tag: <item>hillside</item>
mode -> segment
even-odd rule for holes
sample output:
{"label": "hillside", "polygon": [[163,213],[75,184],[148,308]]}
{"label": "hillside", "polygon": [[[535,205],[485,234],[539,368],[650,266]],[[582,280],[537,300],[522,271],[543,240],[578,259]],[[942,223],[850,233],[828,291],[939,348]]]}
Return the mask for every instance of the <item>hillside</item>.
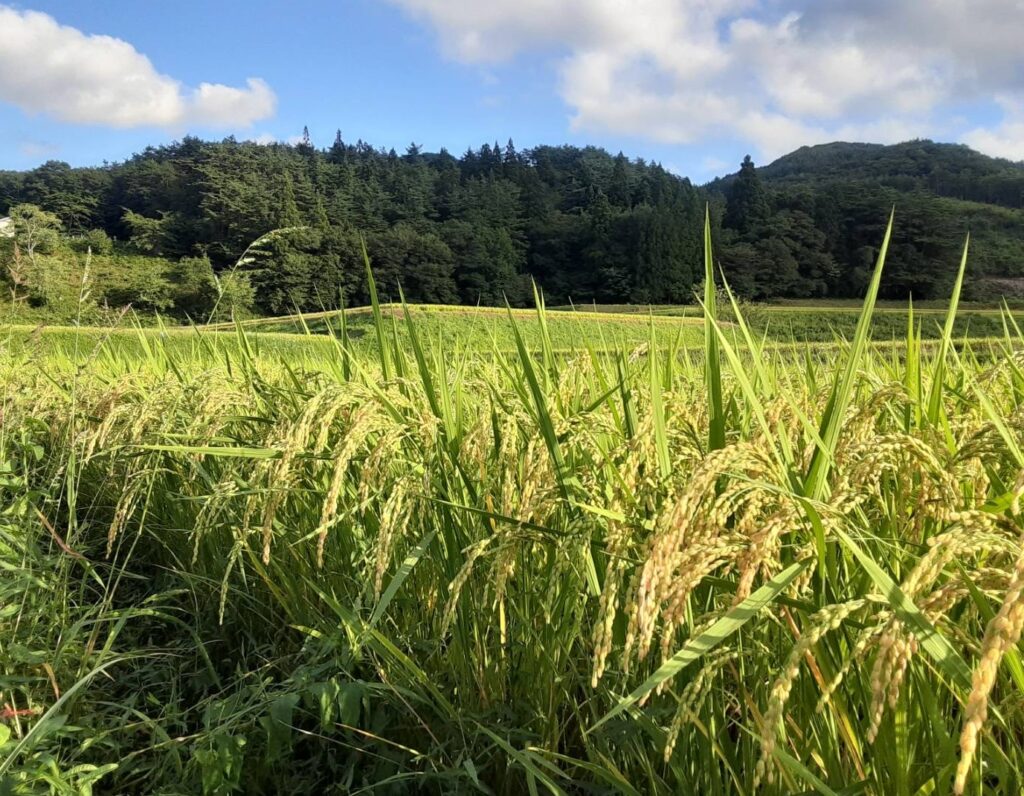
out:
{"label": "hillside", "polygon": [[779,184],[809,182],[813,183],[874,181],[901,191],[927,191],[941,196],[1020,209],[1024,206],[1024,164],[986,156],[962,145],[919,140],[892,145],[849,143],[840,142],[801,148],[774,161],[759,170],[763,179]]}
{"label": "hillside", "polygon": [[884,294],[895,299],[910,293],[921,299],[942,295],[948,287],[967,231],[972,237],[968,292],[977,299],[995,299],[1001,294],[1019,295],[1024,267],[1024,164],[988,157],[962,145],[915,141],[894,145],[835,143],[801,148],[765,166],[720,178],[703,187],[724,206],[742,183],[758,183],[745,193],[762,191],[765,207],[751,225],[758,229],[738,229],[747,223],[725,213],[725,234],[737,246],[748,244],[767,249],[767,241],[786,237],[785,229],[795,215],[823,236],[817,251],[830,259],[829,266],[846,272],[838,279],[822,278],[828,296],[855,295],[861,288],[883,230],[888,208],[896,208],[896,226]]}
{"label": "hillside", "polygon": [[[762,179],[778,183],[788,182],[875,181],[904,190],[927,190],[944,196],[1020,208],[1024,199],[1024,163],[987,156],[961,144],[941,143],[928,140],[915,140],[892,145],[840,142],[801,147],[759,168]],[[736,174],[729,174],[707,184],[712,189],[727,185],[735,179]]]}

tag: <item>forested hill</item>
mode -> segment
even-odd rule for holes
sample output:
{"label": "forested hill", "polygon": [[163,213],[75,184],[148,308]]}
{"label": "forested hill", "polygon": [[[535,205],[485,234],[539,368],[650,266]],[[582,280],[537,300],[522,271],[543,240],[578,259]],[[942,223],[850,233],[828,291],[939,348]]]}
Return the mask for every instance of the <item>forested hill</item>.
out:
{"label": "forested hill", "polygon": [[1002,293],[1020,294],[1024,275],[1024,164],[985,156],[965,146],[921,140],[894,145],[835,143],[801,148],[759,169],[747,159],[738,172],[703,186],[710,195],[733,208],[724,212],[727,270],[733,270],[732,280],[750,295],[797,295],[806,290],[824,291],[828,295],[856,295],[866,283],[889,208],[896,207],[896,225],[882,292],[889,298],[901,298],[910,293],[921,298],[946,295],[966,232],[972,233],[969,292],[975,298],[995,298]]}
{"label": "forested hill", "polygon": [[804,183],[819,184],[840,181],[857,182],[872,181],[903,191],[928,191],[940,196],[999,205],[1013,209],[1024,208],[1024,163],[988,157],[964,145],[937,143],[925,139],[892,145],[853,143],[833,143],[798,149],[758,169],[760,176],[771,185],[782,186]]}
{"label": "forested hill", "polygon": [[[339,134],[332,146],[208,142],[192,138],[147,150],[122,163],[84,169],[52,161],[30,172],[0,172],[0,214],[24,215],[27,204],[46,211],[63,240],[35,248],[51,257],[45,285],[33,285],[30,268],[8,292],[37,304],[55,303],[53,270],[62,253],[81,252],[86,241],[106,258],[100,272],[114,287],[93,290],[106,301],[171,312],[201,312],[196,297],[235,264],[250,243],[271,229],[289,229],[256,252],[233,278],[245,281],[239,293],[254,312],[274,314],[335,304],[342,293],[348,303],[366,301],[360,239],[364,239],[380,283],[391,297],[401,284],[409,301],[528,304],[532,277],[553,301],[665,303],[687,301],[702,271],[701,227],[705,202],[711,202],[717,255],[733,287],[749,298],[859,295],[863,290],[891,206],[897,206],[897,226],[883,292],[888,297],[945,295],[967,227],[973,232],[970,295],[1014,288],[1024,269],[1024,167],[955,146],[922,141],[894,146],[840,144],[803,148],[761,169],[747,159],[737,174],[700,188],[654,164],[591,148],[543,146],[519,152],[513,144],[486,144],[459,157],[411,145],[403,154],[345,142]],[[1,278],[10,283],[13,246],[0,246]],[[175,298],[189,280],[188,301]]]}

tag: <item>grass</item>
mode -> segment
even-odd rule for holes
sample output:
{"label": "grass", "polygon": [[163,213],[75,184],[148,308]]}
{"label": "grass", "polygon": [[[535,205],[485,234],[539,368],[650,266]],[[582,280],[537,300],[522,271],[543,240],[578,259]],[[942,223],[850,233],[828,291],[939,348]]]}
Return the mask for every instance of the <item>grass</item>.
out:
{"label": "grass", "polygon": [[[809,300],[742,305],[739,310],[750,327],[774,340],[802,343],[815,342],[830,342],[840,338],[849,339],[854,333],[861,314],[861,307],[848,302],[835,300],[816,302]],[[975,338],[1002,336],[1004,309],[990,305],[971,305],[956,314],[954,336]],[[871,318],[873,338],[877,340],[904,340],[910,313],[907,303],[879,302]],[[937,340],[941,338],[946,309],[931,300],[923,305],[913,304],[913,315],[920,325],[923,339]],[[694,318],[700,315],[700,307],[661,305],[648,308],[634,307],[634,314],[650,313],[659,318],[677,317]],[[628,315],[627,307],[614,305],[582,306],[577,311],[618,316]],[[721,320],[728,322],[736,320],[730,307],[721,312]],[[1013,307],[1012,316],[1019,324],[1024,318],[1024,311]]]}
{"label": "grass", "polygon": [[115,372],[144,367],[151,362],[172,363],[191,370],[222,366],[241,357],[247,347],[252,355],[264,361],[289,362],[296,368],[319,368],[336,354],[336,347],[328,337],[299,335],[288,333],[251,333],[242,338],[235,332],[206,332],[200,328],[168,327],[163,329],[141,328],[114,328],[55,326],[36,327],[24,326],[0,326],[0,355],[12,362],[28,363],[45,363],[46,368],[61,373],[81,368]]}
{"label": "grass", "polygon": [[[1024,783],[1024,676],[1019,643],[1024,614],[1020,497],[1024,494],[1023,339],[1009,314],[987,340],[960,339],[956,297],[944,313],[905,312],[899,345],[872,345],[884,245],[867,298],[846,340],[825,345],[772,341],[727,291],[706,293],[694,323],[631,317],[586,320],[542,307],[531,314],[373,306],[307,335],[270,332],[266,323],[190,330],[6,329],[0,371],[0,783],[11,793],[686,793],[1019,793]],[[923,330],[934,321],[940,330],[929,345]]]}
{"label": "grass", "polygon": [[[0,342],[11,354],[54,355],[67,358],[77,350],[79,357],[96,350],[109,359],[136,358],[144,353],[143,339],[160,345],[170,356],[186,361],[194,358],[217,359],[238,354],[240,327],[249,345],[257,347],[259,352],[297,362],[315,356],[329,356],[337,349],[328,336],[340,334],[340,314],[332,312],[245,321],[240,324],[216,324],[196,327],[162,326],[157,328],[129,327],[113,329],[50,325],[0,325]],[[699,320],[620,315],[597,318],[574,312],[551,312],[545,320],[546,332],[552,351],[566,355],[589,347],[603,351],[632,350],[650,343],[652,326],[658,344],[700,347]],[[495,350],[510,354],[516,347],[507,311],[490,308],[471,308],[418,305],[408,308],[419,336],[433,345],[442,338],[447,348],[485,354]],[[348,349],[359,358],[375,357],[378,345],[372,308],[359,308],[345,312]],[[511,314],[529,351],[542,349],[541,326],[535,313],[515,310]],[[402,349],[409,346],[409,330],[399,305],[382,305],[381,320]]]}
{"label": "grass", "polygon": [[[645,306],[615,305],[582,305],[547,310],[548,324],[555,348],[568,351],[579,346],[579,339],[596,339],[604,335],[604,347],[635,346],[648,340],[652,317],[659,343],[672,344],[681,324],[685,327],[683,341],[698,346],[703,314],[700,306],[669,305]],[[740,304],[735,311],[727,304],[718,316],[724,324],[735,324],[737,311],[752,329],[776,342],[832,342],[853,337],[861,314],[859,306],[835,300],[821,303],[783,302],[771,304]],[[505,351],[513,348],[505,311],[486,307],[459,307],[440,305],[418,305],[411,310],[424,335],[453,334],[480,347],[490,347],[495,341]],[[953,331],[957,338],[1002,337],[1004,309],[990,305],[972,305],[957,314]],[[337,330],[339,311],[250,320],[242,324],[250,331],[328,333],[328,325]],[[877,306],[871,317],[872,338],[878,341],[904,341],[910,312],[906,303],[885,302]],[[924,340],[940,340],[946,313],[935,301],[912,308]],[[349,309],[345,314],[355,340],[373,332],[373,317],[370,307]],[[512,310],[529,340],[535,321],[532,310]],[[402,318],[399,305],[381,305],[382,316]],[[1015,308],[1010,314],[1018,324],[1024,321],[1024,311]],[[210,329],[231,330],[232,324],[217,324]]]}
{"label": "grass", "polygon": [[[621,313],[604,313],[598,317],[571,309],[546,311],[545,321],[552,348],[558,351],[573,351],[583,346],[582,341],[588,340],[597,348],[616,350],[623,347],[632,348],[648,342],[653,324],[657,341],[668,346],[678,339],[687,345],[700,343],[700,317],[666,317]],[[487,350],[495,348],[508,352],[515,349],[514,337],[507,319],[512,316],[530,350],[536,350],[539,344],[539,322],[535,311],[440,305],[418,305],[408,308],[420,336],[426,339],[453,338],[478,349]],[[247,331],[300,333],[308,331],[317,334],[340,331],[340,312],[322,312],[310,314],[258,319],[242,322]],[[374,315],[371,307],[348,309],[345,314],[350,339],[357,347],[361,341],[375,341]],[[401,304],[381,304],[381,317],[394,329],[397,321],[397,333],[404,343],[407,331]],[[219,324],[208,327],[214,330],[231,330],[232,324]]]}

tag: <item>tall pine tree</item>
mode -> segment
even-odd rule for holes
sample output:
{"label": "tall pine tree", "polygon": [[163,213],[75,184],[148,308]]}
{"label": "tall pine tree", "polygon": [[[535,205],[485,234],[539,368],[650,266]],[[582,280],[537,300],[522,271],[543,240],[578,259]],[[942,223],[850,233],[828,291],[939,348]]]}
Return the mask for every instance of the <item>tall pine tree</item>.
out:
{"label": "tall pine tree", "polygon": [[725,226],[736,231],[742,235],[750,232],[766,222],[770,214],[770,208],[766,191],[762,183],[751,158],[748,154],[743,161],[739,172],[728,191],[725,215],[723,222]]}

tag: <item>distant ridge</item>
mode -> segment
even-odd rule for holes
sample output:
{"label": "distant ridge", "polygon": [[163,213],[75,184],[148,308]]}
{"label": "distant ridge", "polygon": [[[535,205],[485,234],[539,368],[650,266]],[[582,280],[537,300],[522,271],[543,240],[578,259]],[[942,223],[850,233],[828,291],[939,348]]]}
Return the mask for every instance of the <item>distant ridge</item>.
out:
{"label": "distant ridge", "polygon": [[[923,190],[939,196],[998,205],[1016,209],[1024,208],[1024,163],[984,155],[963,144],[943,143],[922,139],[892,145],[840,142],[801,147],[757,169],[762,179],[781,188],[796,183],[859,182],[868,181],[902,191]],[[712,190],[720,190],[732,180],[731,175],[710,182],[707,187]]]}

